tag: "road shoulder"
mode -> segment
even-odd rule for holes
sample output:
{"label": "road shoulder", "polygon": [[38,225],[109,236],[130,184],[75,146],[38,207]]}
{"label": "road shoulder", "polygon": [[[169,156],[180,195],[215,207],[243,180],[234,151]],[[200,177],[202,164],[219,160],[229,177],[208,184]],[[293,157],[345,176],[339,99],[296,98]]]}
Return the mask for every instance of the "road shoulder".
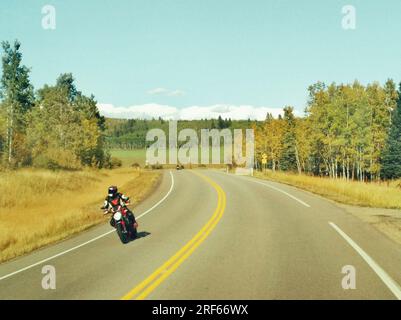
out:
{"label": "road shoulder", "polygon": [[343,209],[348,213],[372,225],[382,233],[392,240],[401,245],[401,210],[394,209],[372,208],[362,207],[347,205],[339,203],[334,203],[338,206]]}
{"label": "road shoulder", "polygon": [[288,183],[275,180],[271,180],[267,178],[264,179],[259,177],[251,177],[256,180],[257,180],[283,184],[325,200],[344,210],[346,213],[358,218],[360,220],[371,225],[377,230],[391,240],[401,246],[401,210],[397,209],[378,208],[364,207],[341,203],[332,199],[323,196],[310,190],[305,189],[299,186]]}

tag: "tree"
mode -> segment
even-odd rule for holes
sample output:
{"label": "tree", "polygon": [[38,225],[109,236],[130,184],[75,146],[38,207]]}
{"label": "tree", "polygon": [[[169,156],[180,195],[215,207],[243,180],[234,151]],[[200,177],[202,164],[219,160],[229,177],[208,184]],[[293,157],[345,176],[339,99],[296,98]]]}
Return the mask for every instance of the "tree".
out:
{"label": "tree", "polygon": [[299,173],[301,173],[301,169],[298,152],[296,141],[296,122],[295,117],[293,112],[295,108],[287,106],[283,109],[284,111],[284,129],[283,146],[283,150],[281,160],[281,169],[287,171],[294,171],[297,169]]}
{"label": "tree", "polygon": [[216,120],[212,119],[210,127],[211,129],[215,129],[216,127],[215,121]]}
{"label": "tree", "polygon": [[220,114],[217,121],[217,128],[220,129],[224,129],[225,127],[225,123]]}
{"label": "tree", "polygon": [[308,118],[296,118],[295,133],[295,147],[297,159],[298,173],[307,172],[312,170],[310,161],[312,148],[311,129],[308,122]]}
{"label": "tree", "polygon": [[81,94],[80,93],[76,100],[76,109],[79,113],[81,126],[80,125],[79,135],[81,138],[81,143],[78,148],[78,155],[82,164],[88,166],[102,167],[103,165],[105,154],[103,151],[104,143],[104,138],[103,133],[105,129],[105,120],[103,116],[101,116],[97,107],[97,103],[93,95],[89,98]]}
{"label": "tree", "polygon": [[[259,126],[256,131],[258,156],[263,152],[270,154],[273,171],[277,167],[282,170],[304,172],[322,176],[328,176],[335,179],[340,178],[347,180],[356,179],[362,181],[380,179],[383,153],[386,148],[388,133],[391,121],[391,116],[397,104],[398,93],[392,80],[388,80],[383,87],[378,83],[373,83],[364,87],[357,80],[352,84],[338,84],[333,83],[327,86],[323,83],[317,83],[309,87],[309,96],[308,105],[305,111],[305,116],[300,118],[294,117],[292,108],[284,108],[284,118],[274,119],[268,114],[263,128]],[[273,128],[281,122],[282,133],[272,136]],[[273,156],[273,146],[280,151]],[[278,160],[274,160],[277,154],[281,155]]]}
{"label": "tree", "polygon": [[[6,108],[2,106],[1,101],[0,103],[0,161],[1,159],[1,155],[3,152],[6,146],[6,135],[7,129],[6,125],[7,121],[6,112]],[[1,166],[1,161],[0,164]]]}
{"label": "tree", "polygon": [[282,157],[283,147],[283,139],[285,131],[285,122],[280,116],[278,119],[274,119],[270,113],[266,115],[266,119],[262,126],[256,128],[256,153],[259,158],[261,158],[262,154],[266,154],[267,160],[271,163],[271,167],[273,171],[281,168],[280,161]]}
{"label": "tree", "polygon": [[388,79],[385,85],[384,89],[386,97],[385,98],[385,105],[389,114],[390,120],[390,124],[391,122],[391,116],[393,111],[396,107],[397,105],[398,93],[396,87],[396,85],[392,79]]}
{"label": "tree", "polygon": [[382,169],[381,167],[382,178],[389,179],[396,179],[401,177],[401,94],[401,83],[400,85],[399,94],[396,107],[392,112],[392,122],[389,135],[387,141],[387,145],[384,153],[382,159]]}
{"label": "tree", "polygon": [[104,139],[103,132],[105,128],[105,121],[98,111],[94,97],[87,97],[77,90],[71,74],[63,74],[58,78],[55,86],[46,85],[38,91],[38,98],[35,106],[29,115],[28,138],[28,145],[31,150],[34,165],[42,167],[75,169],[84,166],[104,167],[107,156],[104,151]]}
{"label": "tree", "polygon": [[31,150],[34,166],[56,168],[65,168],[74,169],[79,167],[79,163],[76,151],[79,143],[80,119],[79,114],[69,101],[69,93],[66,87],[52,86],[45,85],[42,89],[38,90],[38,98],[35,106],[29,114],[28,129],[28,145]]}
{"label": "tree", "polygon": [[77,97],[78,96],[82,93],[78,91],[76,87],[74,82],[75,80],[72,75],[71,73],[63,73],[65,74],[60,74],[56,81],[56,87],[57,87],[66,91],[64,92],[67,92],[68,100],[70,103],[73,103]]}
{"label": "tree", "polygon": [[21,44],[16,40],[12,46],[7,42],[2,42],[3,53],[2,60],[2,66],[3,72],[0,84],[0,96],[3,100],[2,105],[2,113],[6,120],[6,129],[3,153],[6,155],[6,160],[9,166],[19,165],[25,161],[27,157],[27,151],[25,147],[26,114],[30,110],[34,103],[34,98],[33,87],[30,82],[29,77],[30,70],[22,64],[22,54],[20,51]]}

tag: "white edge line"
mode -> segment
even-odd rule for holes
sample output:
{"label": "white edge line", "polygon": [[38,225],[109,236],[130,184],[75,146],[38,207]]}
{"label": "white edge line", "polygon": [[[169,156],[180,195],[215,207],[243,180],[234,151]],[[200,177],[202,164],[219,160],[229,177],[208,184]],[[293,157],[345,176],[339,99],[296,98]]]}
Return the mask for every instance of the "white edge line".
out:
{"label": "white edge line", "polygon": [[383,282],[388,288],[396,297],[399,300],[401,300],[401,288],[374,260],[360,247],[344,232],[335,224],[333,222],[329,222],[329,225],[335,229],[348,243],[365,261]]}
{"label": "white edge line", "polygon": [[165,201],[172,191],[174,187],[175,183],[173,173],[172,175],[172,171],[170,171],[171,181],[171,185],[169,190],[163,198],[153,206],[149,209],[144,212],[135,219],[139,219],[142,217],[143,217],[150,212],[160,205],[161,203]]}
{"label": "white edge line", "polygon": [[[70,252],[78,249],[82,247],[100,239],[116,231],[113,229],[88,241],[67,250],[40,261],[28,266],[11,273],[4,276],[0,277],[0,281],[1,281],[22,272],[35,267],[58,257],[66,254]],[[173,190],[174,186],[174,178],[172,173],[170,170],[171,181],[171,185],[169,190],[164,197],[149,209],[147,210],[139,216],[136,218],[139,219],[147,214],[153,210],[166,200]]]}
{"label": "white edge line", "polygon": [[287,192],[275,187],[265,183],[258,181],[249,179],[245,179],[248,181],[260,184],[272,189],[276,191],[280,192],[284,194],[308,208],[311,207],[310,205],[294,196],[288,193]]}

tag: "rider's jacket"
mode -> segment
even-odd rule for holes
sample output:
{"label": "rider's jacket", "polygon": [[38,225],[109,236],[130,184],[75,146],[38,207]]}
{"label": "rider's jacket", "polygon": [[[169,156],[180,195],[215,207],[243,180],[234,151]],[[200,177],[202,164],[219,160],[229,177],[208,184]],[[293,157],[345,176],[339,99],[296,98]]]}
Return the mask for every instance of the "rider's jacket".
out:
{"label": "rider's jacket", "polygon": [[127,207],[126,206],[129,201],[129,197],[125,196],[124,194],[118,193],[113,197],[106,196],[104,204],[104,209],[109,210],[113,210],[113,211],[117,210],[119,206],[123,207]]}

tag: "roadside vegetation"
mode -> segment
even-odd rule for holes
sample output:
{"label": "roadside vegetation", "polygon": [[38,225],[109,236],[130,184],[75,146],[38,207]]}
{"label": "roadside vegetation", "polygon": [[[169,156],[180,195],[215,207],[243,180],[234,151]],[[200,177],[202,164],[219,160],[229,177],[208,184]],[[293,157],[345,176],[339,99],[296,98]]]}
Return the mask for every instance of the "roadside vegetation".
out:
{"label": "roadside vegetation", "polygon": [[[175,167],[156,164],[146,168],[146,133],[154,127],[168,132],[169,122],[162,119],[106,119],[100,115],[95,97],[83,94],[77,87],[72,73],[63,73],[52,83],[35,90],[30,81],[31,69],[23,64],[21,43],[1,43],[0,112],[0,262],[4,261],[62,239],[106,220],[98,210],[106,187],[111,184],[117,184],[136,201],[141,201],[157,184],[161,176],[160,169]],[[345,204],[369,207],[401,209],[401,85],[398,91],[393,80],[389,80],[383,85],[375,82],[365,86],[356,81],[351,84],[326,84],[319,82],[309,87],[309,99],[303,116],[297,116],[291,106],[284,107],[284,115],[276,118],[267,113],[265,121],[219,119],[206,119],[190,121],[178,121],[178,131],[185,128],[195,129],[199,135],[201,129],[255,129],[255,144],[256,176],[293,185]],[[223,147],[219,158],[223,160]],[[207,165],[217,168],[222,165]]]}
{"label": "roadside vegetation", "polygon": [[74,77],[69,73],[60,74],[53,85],[45,85],[36,91],[30,81],[31,70],[22,63],[21,44],[16,40],[13,44],[2,42],[2,72],[0,80],[0,168],[14,169],[27,167],[76,170],[83,168],[111,168],[114,164],[104,145],[105,118],[100,115],[97,106],[94,95],[86,96],[76,87]]}
{"label": "roadside vegetation", "polygon": [[74,172],[27,169],[0,173],[0,263],[20,255],[25,254],[46,245],[66,238],[74,234],[109,220],[110,216],[104,217],[100,208],[106,195],[107,187],[116,183],[124,193],[132,197],[132,209],[156,188],[160,180],[161,174],[156,171],[137,170],[123,168],[112,170],[87,170]]}
{"label": "roadside vegetation", "polygon": [[[111,149],[109,151],[112,160],[116,159],[120,159],[123,167],[139,167],[146,168],[146,149]],[[220,156],[221,164],[212,165],[212,157],[213,149],[210,145],[209,152],[209,163],[210,163],[207,167],[218,168],[225,167],[224,163],[224,149],[222,146],[218,151]],[[206,167],[206,165],[201,165],[201,150],[199,146],[198,155],[198,164],[188,164],[183,167],[189,168],[191,167],[193,168]],[[148,167],[157,169],[164,168],[175,168],[175,165],[168,165],[157,164]],[[169,157],[169,151],[167,147],[166,154],[167,161]]]}
{"label": "roadside vegetation", "polygon": [[295,117],[293,107],[284,107],[284,116],[277,119],[268,114],[264,123],[255,126],[257,163],[259,168],[270,169],[274,171],[293,172],[321,177],[329,177],[340,185],[345,185],[339,180],[371,182],[401,178],[401,86],[398,92],[394,81],[388,80],[383,86],[376,82],[365,86],[356,81],[352,84],[345,85],[317,83],[309,88],[309,100],[303,117]]}
{"label": "roadside vegetation", "polygon": [[139,165],[134,168],[123,168],[123,161],[111,155],[105,145],[105,119],[99,113],[94,95],[86,96],[76,87],[74,77],[69,73],[63,73],[55,80],[55,84],[46,85],[36,91],[30,81],[31,69],[23,64],[21,44],[17,40],[13,43],[1,42],[0,115],[0,263],[59,240],[103,222],[107,220],[99,209],[103,202],[108,185],[117,185],[126,193],[132,196],[133,203],[140,202],[156,187],[161,176],[160,172],[141,170]]}
{"label": "roadside vegetation", "polygon": [[344,204],[365,207],[395,209],[401,209],[401,180],[393,181],[388,183],[384,182],[374,182],[368,183],[356,181],[348,181],[340,179],[334,179],[295,174],[296,173],[274,172],[271,169],[264,172],[255,172],[255,177],[283,183],[297,187],[325,197]]}
{"label": "roadside vegetation", "polygon": [[[105,145],[110,149],[131,151],[145,149],[153,142],[146,142],[146,135],[149,130],[157,128],[162,130],[167,134],[169,130],[169,122],[161,118],[157,119],[114,119],[106,118]],[[220,115],[217,119],[187,120],[178,120],[177,127],[178,132],[183,129],[192,129],[196,131],[199,137],[202,129],[218,129],[216,130],[228,129],[232,130],[237,129],[250,129],[257,121],[249,120],[239,120],[223,119]],[[183,144],[186,142],[181,142],[179,143]]]}

